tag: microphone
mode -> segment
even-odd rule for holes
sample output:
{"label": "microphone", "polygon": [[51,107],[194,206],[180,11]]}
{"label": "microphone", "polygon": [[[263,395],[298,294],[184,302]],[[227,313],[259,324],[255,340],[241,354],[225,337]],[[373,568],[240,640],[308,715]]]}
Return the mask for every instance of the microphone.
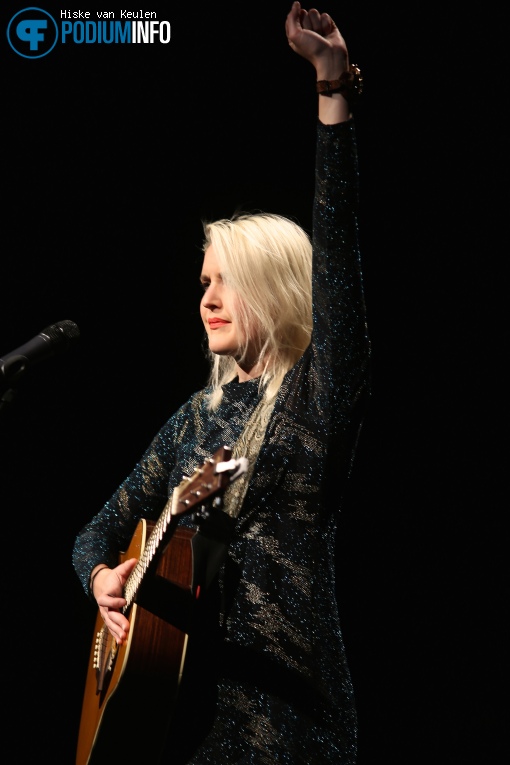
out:
{"label": "microphone", "polygon": [[34,364],[65,351],[75,343],[80,336],[79,328],[75,323],[69,320],[65,320],[44,328],[37,336],[13,351],[0,358],[0,379],[10,383],[15,381],[30,367]]}

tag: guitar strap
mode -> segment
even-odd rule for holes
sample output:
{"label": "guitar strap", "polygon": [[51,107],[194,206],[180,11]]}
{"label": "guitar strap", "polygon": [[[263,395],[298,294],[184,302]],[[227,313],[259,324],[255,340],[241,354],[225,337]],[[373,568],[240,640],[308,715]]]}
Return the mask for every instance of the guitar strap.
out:
{"label": "guitar strap", "polygon": [[207,589],[218,573],[225,559],[228,547],[243,503],[274,405],[274,399],[269,403],[263,396],[247,422],[239,438],[232,449],[232,458],[237,459],[244,456],[248,459],[248,468],[245,474],[229,485],[224,492],[222,513],[213,514],[201,524],[199,529],[192,539],[193,559],[193,592],[200,582]]}

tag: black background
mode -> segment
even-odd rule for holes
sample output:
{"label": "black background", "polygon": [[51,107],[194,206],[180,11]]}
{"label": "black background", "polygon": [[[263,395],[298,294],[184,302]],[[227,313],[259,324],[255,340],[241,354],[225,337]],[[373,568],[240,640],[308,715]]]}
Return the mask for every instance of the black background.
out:
{"label": "black background", "polygon": [[[288,48],[283,25],[291,3],[275,2],[145,6],[172,25],[169,45],[66,45],[39,60],[24,60],[2,39],[3,162],[0,356],[10,352],[51,324],[68,318],[80,326],[80,340],[70,351],[34,367],[16,388],[17,398],[0,419],[1,471],[0,502],[4,524],[4,740],[30,762],[44,752],[51,762],[73,763],[95,609],[85,599],[70,561],[74,535],[119,485],[165,419],[207,377],[198,309],[201,219],[231,215],[237,209],[279,211],[311,229],[316,104],[313,69]],[[332,13],[348,43],[352,61],[362,66],[366,91],[356,111],[361,177],[361,237],[374,366],[374,392],[344,504],[339,542],[338,594],[360,717],[359,765],[433,763],[502,763],[507,720],[505,608],[506,517],[503,361],[499,265],[507,245],[494,235],[499,193],[495,122],[489,115],[499,93],[496,82],[502,54],[494,41],[501,21],[486,6],[483,19],[422,3],[402,6],[329,3],[319,9]],[[22,5],[2,9],[2,29]],[[128,721],[118,746],[128,746],[133,730]],[[60,6],[43,6],[58,19]]]}

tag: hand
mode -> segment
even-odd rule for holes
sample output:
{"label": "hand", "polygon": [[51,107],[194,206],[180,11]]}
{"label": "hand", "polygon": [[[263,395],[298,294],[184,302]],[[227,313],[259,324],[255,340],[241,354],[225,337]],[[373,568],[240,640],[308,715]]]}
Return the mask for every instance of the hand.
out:
{"label": "hand", "polygon": [[348,53],[346,44],[331,16],[314,9],[307,11],[301,8],[300,2],[294,2],[286,20],[285,28],[290,47],[297,53],[312,63],[316,70],[318,80],[325,79],[330,80],[338,78],[342,73],[348,69],[349,63]]}
{"label": "hand", "polygon": [[128,577],[137,564],[137,558],[132,558],[122,563],[113,569],[104,568],[100,570],[94,580],[94,594],[105,625],[118,644],[122,645],[126,641],[129,629],[129,621],[121,611],[127,602],[123,595],[124,587]]}

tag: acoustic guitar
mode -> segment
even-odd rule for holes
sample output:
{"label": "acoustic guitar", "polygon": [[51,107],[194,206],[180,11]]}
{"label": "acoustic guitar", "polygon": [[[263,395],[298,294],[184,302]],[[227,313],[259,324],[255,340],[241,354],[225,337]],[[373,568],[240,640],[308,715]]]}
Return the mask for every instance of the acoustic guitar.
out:
{"label": "acoustic guitar", "polygon": [[127,602],[123,610],[130,623],[128,638],[124,645],[118,646],[105,626],[98,608],[87,670],[77,746],[76,765],[111,765],[114,756],[125,765],[157,762],[163,746],[166,732],[176,701],[185,660],[188,635],[194,604],[199,596],[199,588],[193,581],[193,563],[192,540],[197,532],[177,525],[180,514],[193,512],[197,525],[214,510],[221,508],[223,494],[227,486],[246,472],[248,464],[247,458],[232,459],[230,447],[221,447],[188,478],[184,479],[174,490],[159,519],[152,523],[143,519],[139,522],[127,550],[119,556],[121,562],[136,557],[138,562],[126,581],[124,595]]}

